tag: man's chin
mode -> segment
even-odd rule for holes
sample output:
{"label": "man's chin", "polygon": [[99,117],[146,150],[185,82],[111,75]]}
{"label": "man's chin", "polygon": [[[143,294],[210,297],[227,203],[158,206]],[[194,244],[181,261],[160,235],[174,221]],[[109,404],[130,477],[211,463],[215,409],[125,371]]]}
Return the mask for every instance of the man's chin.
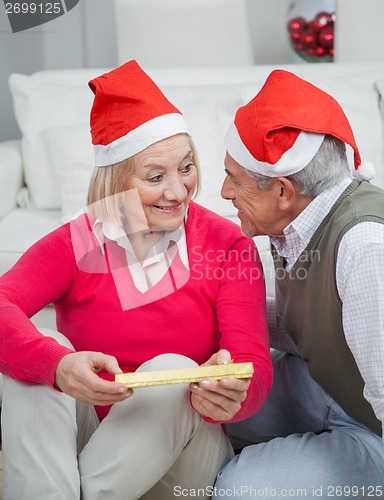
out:
{"label": "man's chin", "polygon": [[257,234],[254,227],[253,226],[249,221],[241,221],[241,230],[244,236],[249,237],[247,238],[252,238],[257,235]]}

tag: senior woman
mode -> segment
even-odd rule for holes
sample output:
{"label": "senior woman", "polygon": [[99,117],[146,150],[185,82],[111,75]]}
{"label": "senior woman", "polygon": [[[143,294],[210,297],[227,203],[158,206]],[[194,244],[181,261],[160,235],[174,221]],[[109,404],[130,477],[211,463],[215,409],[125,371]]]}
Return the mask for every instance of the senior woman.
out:
{"label": "senior woman", "polygon": [[[243,237],[238,227],[191,201],[198,188],[199,175],[195,150],[183,117],[134,60],[89,82],[95,95],[90,119],[96,167],[90,183],[87,211],[33,245],[10,271],[0,278],[0,368],[5,377],[2,415],[5,474],[5,499],[37,498],[41,500],[156,499],[197,496],[208,498],[218,471],[234,454],[220,423],[239,421],[259,411],[270,389],[272,376],[265,315],[265,293],[260,261],[252,240]],[[181,384],[132,390],[114,380],[115,373],[188,367],[229,362],[231,358],[235,361],[252,361],[255,373],[251,380],[228,378],[218,381],[207,379],[198,384]],[[36,328],[28,318],[51,302],[56,308],[57,331]]]}

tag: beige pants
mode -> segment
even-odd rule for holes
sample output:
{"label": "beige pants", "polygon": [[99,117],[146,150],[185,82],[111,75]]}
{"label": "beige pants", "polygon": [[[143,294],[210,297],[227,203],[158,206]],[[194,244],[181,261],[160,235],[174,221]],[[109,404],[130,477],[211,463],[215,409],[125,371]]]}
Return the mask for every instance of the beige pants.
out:
{"label": "beige pants", "polygon": [[[99,424],[94,408],[77,402],[72,398],[45,385],[28,385],[5,376],[2,413],[4,468],[4,500],[77,500],[134,500],[140,498],[147,500],[164,500],[178,497],[187,498],[193,497],[208,498],[217,473],[233,455],[232,448],[220,425],[206,423],[190,406],[188,385],[182,384],[140,389],[136,389],[132,397],[113,406],[108,416]],[[196,364],[184,356],[165,354],[142,365],[141,370],[151,370],[190,367]],[[70,345],[66,339],[55,331],[43,329],[42,333],[54,337],[63,344]]]}

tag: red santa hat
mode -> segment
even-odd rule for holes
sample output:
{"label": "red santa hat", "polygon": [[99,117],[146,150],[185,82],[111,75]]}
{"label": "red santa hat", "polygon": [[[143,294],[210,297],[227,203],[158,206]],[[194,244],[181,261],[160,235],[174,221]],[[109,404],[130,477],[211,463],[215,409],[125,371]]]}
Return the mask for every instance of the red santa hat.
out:
{"label": "red santa hat", "polygon": [[95,95],[90,117],[92,142],[94,146],[96,166],[108,166],[128,158],[142,151],[149,146],[161,140],[180,133],[189,133],[185,119],[181,113],[164,95],[154,82],[142,69],[137,62],[132,60],[117,68],[90,81],[89,86]]}
{"label": "red santa hat", "polygon": [[373,165],[367,162],[362,167],[360,154],[349,122],[341,107],[334,98],[310,83],[285,70],[274,70],[269,76],[258,94],[244,106],[238,109],[234,120],[225,137],[225,147],[229,154],[235,161],[248,170],[270,177],[289,176],[301,170],[313,159],[327,133],[350,145],[354,151],[355,178],[361,179],[372,179],[374,171]]}

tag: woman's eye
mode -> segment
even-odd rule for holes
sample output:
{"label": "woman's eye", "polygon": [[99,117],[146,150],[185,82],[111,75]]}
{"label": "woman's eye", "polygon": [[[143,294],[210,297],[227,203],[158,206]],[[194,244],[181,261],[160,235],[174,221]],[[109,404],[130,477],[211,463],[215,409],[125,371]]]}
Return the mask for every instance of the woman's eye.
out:
{"label": "woman's eye", "polygon": [[163,176],[161,175],[157,175],[147,179],[149,181],[147,182],[155,183],[160,182],[162,180]]}
{"label": "woman's eye", "polygon": [[187,165],[185,165],[185,166],[181,168],[181,172],[184,173],[189,173],[194,165],[195,164],[191,163]]}

